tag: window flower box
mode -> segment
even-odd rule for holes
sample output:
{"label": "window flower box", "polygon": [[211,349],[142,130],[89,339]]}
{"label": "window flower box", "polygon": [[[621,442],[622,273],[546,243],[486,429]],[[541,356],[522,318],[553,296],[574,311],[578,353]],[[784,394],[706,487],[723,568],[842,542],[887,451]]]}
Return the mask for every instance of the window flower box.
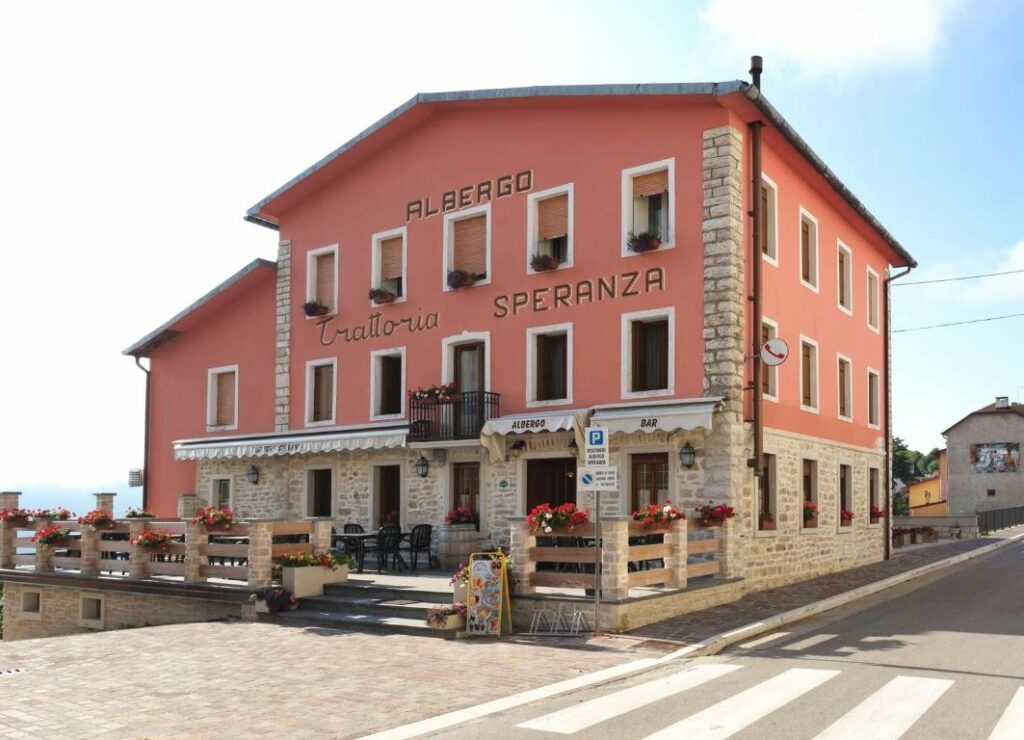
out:
{"label": "window flower box", "polygon": [[368,298],[376,304],[389,304],[394,302],[397,298],[397,295],[393,292],[380,287],[370,289]]}
{"label": "window flower box", "polygon": [[818,515],[818,509],[816,503],[809,501],[804,501],[802,511],[804,528],[817,528],[818,523],[817,519]]}
{"label": "window flower box", "polygon": [[471,287],[478,281],[485,278],[486,274],[479,274],[469,271],[456,269],[449,271],[447,278],[447,284],[450,289],[455,290],[465,287]]}
{"label": "window flower box", "polygon": [[661,245],[661,241],[658,233],[643,232],[639,234],[631,232],[630,231],[626,245],[629,250],[635,253],[644,253],[657,250]]}
{"label": "window flower box", "polygon": [[846,510],[840,510],[840,526],[845,527],[850,527],[855,516],[854,512]]}
{"label": "window flower box", "polygon": [[703,527],[718,527],[723,525],[726,519],[730,519],[734,517],[734,511],[733,507],[723,504],[716,505],[709,500],[708,504],[701,505],[694,510],[699,515],[698,520],[699,525]]}
{"label": "window flower box", "polygon": [[870,506],[870,515],[869,519],[870,523],[874,524],[878,522],[885,517],[885,511],[881,508],[874,506]]}
{"label": "window flower box", "polygon": [[536,272],[544,272],[556,270],[560,265],[560,261],[552,255],[542,254],[534,254],[531,259],[531,268]]}
{"label": "window flower box", "polygon": [[317,300],[306,302],[303,306],[306,317],[314,317],[327,315],[330,311],[329,307],[325,304]]}
{"label": "window flower box", "polygon": [[772,531],[776,530],[776,523],[774,517],[771,513],[763,513],[759,515],[759,531]]}

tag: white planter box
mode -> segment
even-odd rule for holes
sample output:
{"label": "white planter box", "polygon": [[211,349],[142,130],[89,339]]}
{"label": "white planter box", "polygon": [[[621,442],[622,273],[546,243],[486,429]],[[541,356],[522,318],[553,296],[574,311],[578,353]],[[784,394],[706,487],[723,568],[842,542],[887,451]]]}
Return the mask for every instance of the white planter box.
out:
{"label": "white planter box", "polygon": [[448,616],[443,624],[428,623],[428,625],[431,629],[446,630],[465,630],[465,617],[455,614],[452,615]]}
{"label": "white planter box", "polygon": [[321,566],[295,567],[282,567],[282,586],[299,599],[323,595],[325,584],[345,583],[348,579],[348,565],[340,565],[334,570]]}

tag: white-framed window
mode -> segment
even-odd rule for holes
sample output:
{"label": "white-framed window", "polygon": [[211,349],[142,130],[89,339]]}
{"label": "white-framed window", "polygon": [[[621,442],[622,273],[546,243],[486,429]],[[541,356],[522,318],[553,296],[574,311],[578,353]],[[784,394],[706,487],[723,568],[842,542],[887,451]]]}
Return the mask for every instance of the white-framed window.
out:
{"label": "white-framed window", "polygon": [[320,426],[335,424],[336,394],[336,373],[337,357],[306,361],[305,416],[306,426]]}
{"label": "white-framed window", "polygon": [[806,208],[800,207],[799,216],[799,228],[800,280],[801,284],[817,293],[819,284],[818,235],[818,221]]}
{"label": "white-framed window", "polygon": [[869,367],[867,370],[867,402],[868,406],[867,410],[868,426],[875,429],[880,428],[880,373]]}
{"label": "white-framed window", "polygon": [[818,461],[811,459],[801,459],[802,476],[801,485],[801,509],[799,513],[802,529],[816,529],[818,525],[818,515],[804,514],[805,503],[810,503],[818,507]]}
{"label": "white-framed window", "polygon": [[238,408],[238,365],[208,368],[207,420],[207,431],[229,431],[237,428]]}
{"label": "white-framed window", "polygon": [[382,420],[402,418],[405,414],[406,347],[377,350],[370,353],[371,371],[371,405],[370,414],[371,420]]}
{"label": "white-framed window", "polygon": [[25,619],[36,620],[40,620],[42,616],[43,600],[43,595],[41,590],[22,588],[20,600],[20,616]]}
{"label": "white-framed window", "polygon": [[675,351],[674,308],[671,307],[621,314],[621,398],[642,398],[674,394],[674,357]]}
{"label": "white-framed window", "polygon": [[232,493],[232,482],[230,478],[213,478],[210,482],[210,491],[209,504],[221,509],[227,508],[229,509],[233,508]]}
{"label": "white-framed window", "polygon": [[558,269],[567,269],[573,266],[573,225],[574,185],[570,183],[527,195],[527,274],[533,274]]}
{"label": "white-framed window", "polygon": [[380,291],[376,298],[370,298],[374,305],[405,302],[407,289],[407,228],[403,227],[373,234],[371,238],[371,291]]}
{"label": "white-framed window", "polygon": [[850,315],[853,313],[852,264],[852,250],[840,240],[837,240],[837,259],[836,264],[837,286],[837,304],[840,310]]}
{"label": "white-framed window", "polygon": [[95,629],[104,629],[105,607],[105,599],[103,595],[80,593],[78,626]]}
{"label": "white-framed window", "polygon": [[661,242],[657,249],[668,249],[673,247],[676,228],[674,157],[622,170],[622,256],[630,256],[639,253],[634,249],[630,249],[629,244],[632,237],[655,237]]}
{"label": "white-framed window", "polygon": [[868,327],[876,333],[880,331],[880,281],[878,273],[869,266],[867,268],[867,286],[866,290],[867,320]]}
{"label": "white-framed window", "polygon": [[[778,366],[770,366],[762,362],[761,365],[762,375],[761,379],[762,387],[762,397],[768,401],[778,402]],[[762,324],[761,341],[762,345],[769,340],[778,337],[778,323],[767,317],[762,317]]]}
{"label": "white-framed window", "polygon": [[[334,244],[309,251],[307,257],[306,296],[306,318],[314,318],[318,315],[338,313],[338,245]],[[321,306],[323,309],[313,310],[309,306]]]}
{"label": "white-framed window", "polygon": [[764,260],[774,266],[778,266],[778,187],[772,179],[762,173],[761,202],[761,208],[764,218],[761,233],[761,250]]}
{"label": "white-framed window", "polygon": [[334,517],[334,472],[332,467],[314,467],[307,469],[306,516],[319,518]]}
{"label": "white-framed window", "polygon": [[442,339],[442,359],[441,376],[444,383],[456,383],[458,390],[462,392],[490,391],[491,345],[489,332],[462,332],[464,333]]}
{"label": "white-framed window", "polygon": [[573,397],[573,323],[527,328],[526,366],[527,407],[534,407],[570,404]]}
{"label": "white-framed window", "polygon": [[818,343],[812,339],[800,336],[800,371],[801,393],[801,410],[818,413],[819,403]]}
{"label": "white-framed window", "polygon": [[840,420],[847,421],[853,421],[853,371],[851,359],[837,352],[837,415]]}
{"label": "white-framed window", "polygon": [[838,467],[837,506],[837,521],[839,525],[839,531],[849,531],[852,527],[852,520],[848,519],[844,520],[842,515],[844,511],[849,512],[853,512],[853,484],[852,465],[845,463],[840,463]]}
{"label": "white-framed window", "polygon": [[457,281],[452,273],[459,273],[462,277],[461,286],[490,284],[491,278],[491,213],[490,202],[482,205],[444,215],[443,228],[444,255],[443,272],[443,291],[451,291]]}

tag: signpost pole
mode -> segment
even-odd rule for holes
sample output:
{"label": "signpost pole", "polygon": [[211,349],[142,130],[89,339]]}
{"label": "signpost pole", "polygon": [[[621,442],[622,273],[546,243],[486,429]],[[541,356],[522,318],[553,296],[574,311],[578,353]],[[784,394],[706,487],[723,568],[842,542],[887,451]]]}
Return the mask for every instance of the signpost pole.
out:
{"label": "signpost pole", "polygon": [[594,606],[594,624],[591,632],[598,632],[600,623],[599,621],[602,579],[602,574],[601,569],[603,545],[601,511],[601,490],[595,490],[595,531],[596,535],[595,546],[595,563],[594,567],[595,573]]}

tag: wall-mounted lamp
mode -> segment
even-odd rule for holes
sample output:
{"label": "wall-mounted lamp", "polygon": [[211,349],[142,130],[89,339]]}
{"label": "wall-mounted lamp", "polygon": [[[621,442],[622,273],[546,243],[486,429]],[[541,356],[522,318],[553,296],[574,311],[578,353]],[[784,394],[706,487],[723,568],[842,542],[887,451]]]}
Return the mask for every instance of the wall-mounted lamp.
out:
{"label": "wall-mounted lamp", "polygon": [[516,440],[511,444],[510,448],[510,452],[513,457],[519,457],[524,451],[526,447],[526,442],[523,440]]}
{"label": "wall-mounted lamp", "polygon": [[429,461],[421,454],[419,458],[415,463],[414,468],[416,473],[419,477],[424,478],[428,475],[429,469]]}
{"label": "wall-mounted lamp", "polygon": [[258,484],[259,480],[259,469],[252,465],[248,471],[247,470],[246,477],[250,484],[254,485]]}
{"label": "wall-mounted lamp", "polygon": [[695,463],[695,459],[696,455],[695,450],[689,442],[686,442],[679,451],[679,459],[680,463],[684,468],[688,469],[692,468]]}

